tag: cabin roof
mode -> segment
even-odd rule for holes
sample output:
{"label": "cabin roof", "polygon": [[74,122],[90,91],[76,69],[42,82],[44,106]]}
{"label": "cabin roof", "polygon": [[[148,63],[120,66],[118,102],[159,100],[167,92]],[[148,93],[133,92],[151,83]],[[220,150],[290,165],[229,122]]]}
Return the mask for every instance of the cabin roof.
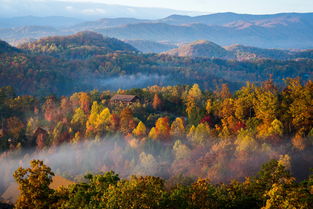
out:
{"label": "cabin roof", "polygon": [[111,99],[111,101],[118,101],[127,102],[131,102],[139,98],[135,95],[121,95],[118,94],[114,95]]}
{"label": "cabin roof", "polygon": [[39,127],[35,130],[34,135],[35,136],[37,137],[39,134],[47,134],[48,132],[42,128],[40,127]]}

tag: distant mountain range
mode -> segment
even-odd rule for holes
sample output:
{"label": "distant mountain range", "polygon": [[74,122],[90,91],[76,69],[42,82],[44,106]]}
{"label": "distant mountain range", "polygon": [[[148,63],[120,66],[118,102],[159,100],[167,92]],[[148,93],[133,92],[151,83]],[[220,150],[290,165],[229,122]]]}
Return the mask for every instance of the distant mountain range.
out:
{"label": "distant mountain range", "polygon": [[[269,15],[252,15],[229,13],[214,14],[191,17],[190,16],[174,15],[161,19],[152,20],[131,18],[104,18],[94,21],[89,21],[85,22],[72,18],[64,18],[64,22],[61,17],[49,17],[41,19],[33,17],[19,18],[13,18],[11,22],[8,19],[0,21],[0,39],[13,43],[35,38],[36,39],[47,36],[58,35],[67,35],[86,30],[98,32],[106,36],[117,38],[123,40],[138,41],[133,43],[139,44],[138,40],[166,43],[172,45],[193,42],[197,40],[209,40],[223,46],[234,44],[244,45],[264,48],[299,49],[304,49],[313,48],[313,13],[288,13]],[[156,50],[151,48],[144,51],[160,52],[160,45],[155,44]],[[25,20],[32,19],[29,21]]]}
{"label": "distant mountain range", "polygon": [[196,40],[209,40],[222,45],[229,45],[235,43],[266,48],[312,48],[313,44],[313,13],[301,14],[293,13],[287,14],[265,15],[243,15],[231,13],[216,14],[194,17],[174,15],[167,18],[156,21],[132,24],[126,24],[115,27],[109,27],[101,29],[97,28],[96,31],[100,32],[105,35],[116,37],[122,39],[139,39],[155,41],[180,42],[192,42]]}

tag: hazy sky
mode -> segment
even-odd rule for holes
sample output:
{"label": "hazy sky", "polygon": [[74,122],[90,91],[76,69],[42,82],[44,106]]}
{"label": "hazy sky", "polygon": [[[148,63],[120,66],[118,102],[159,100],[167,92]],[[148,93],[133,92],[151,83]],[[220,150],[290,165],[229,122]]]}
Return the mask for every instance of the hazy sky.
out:
{"label": "hazy sky", "polygon": [[[155,7],[168,8],[180,10],[189,10],[207,12],[226,12],[253,13],[268,13],[291,12],[313,12],[313,0],[89,0],[89,1],[106,3],[111,4],[116,4],[133,6],[150,7]],[[82,2],[86,2],[86,0],[66,0],[64,1]]]}
{"label": "hazy sky", "polygon": [[[212,13],[229,12],[255,14],[269,14],[287,12],[313,12],[313,0],[0,0],[0,17],[11,17],[32,15],[33,16],[62,16],[73,17],[81,19],[97,19],[107,17],[129,17],[153,19],[158,19],[166,17],[173,14],[188,15],[194,16]],[[114,6],[116,5],[124,5],[122,6]]]}

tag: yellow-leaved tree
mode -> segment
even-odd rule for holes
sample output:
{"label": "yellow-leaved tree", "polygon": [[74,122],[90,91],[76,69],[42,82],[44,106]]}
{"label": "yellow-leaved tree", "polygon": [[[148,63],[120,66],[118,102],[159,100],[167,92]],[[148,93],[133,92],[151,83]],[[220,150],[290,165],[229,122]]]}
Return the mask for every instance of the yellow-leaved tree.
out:
{"label": "yellow-leaved tree", "polygon": [[146,127],[142,121],[140,121],[137,126],[133,131],[132,133],[137,137],[145,137],[147,133]]}

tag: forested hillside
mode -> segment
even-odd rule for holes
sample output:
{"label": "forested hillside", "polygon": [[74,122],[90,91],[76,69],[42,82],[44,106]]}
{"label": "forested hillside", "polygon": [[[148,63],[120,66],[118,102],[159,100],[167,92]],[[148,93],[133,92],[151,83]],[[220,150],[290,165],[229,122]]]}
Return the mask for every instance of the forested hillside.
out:
{"label": "forested hillside", "polygon": [[[264,82],[261,87],[248,83],[233,95],[225,84],[214,91],[202,91],[197,84],[190,86],[174,86],[164,87],[154,86],[142,89],[121,90],[117,92],[107,91],[78,92],[68,97],[53,97],[38,98],[31,96],[16,96],[13,89],[9,87],[1,88],[1,144],[1,180],[0,186],[3,192],[8,186],[13,172],[20,163],[39,158],[46,161],[59,175],[65,176],[75,181],[81,181],[81,177],[87,172],[97,172],[113,170],[119,173],[121,177],[127,177],[134,174],[159,176],[168,179],[172,185],[191,182],[198,177],[210,179],[211,183],[230,182],[233,178],[243,182],[246,176],[254,176],[262,164],[272,159],[279,161],[270,169],[287,169],[299,180],[307,178],[312,164],[313,129],[312,125],[313,115],[313,85],[311,80],[303,84],[297,79],[288,79],[284,88],[280,91],[271,80]],[[270,194],[271,189],[286,186],[292,190],[300,187],[291,178],[283,184],[280,174],[275,173],[280,180],[278,185],[268,177],[264,180],[268,186],[253,190],[262,193],[252,197],[261,198],[250,203],[259,208],[272,198]],[[126,95],[136,95],[139,100],[128,102],[111,100],[115,94]],[[225,187],[250,185],[248,179],[242,184],[233,183]],[[304,204],[309,204],[307,197],[295,195]],[[88,192],[87,188],[94,183],[91,177],[89,185],[81,188],[82,192]],[[22,178],[24,172],[20,171],[15,177]],[[96,204],[109,203],[102,199]],[[137,184],[137,180],[132,178],[130,182]],[[111,198],[118,198],[115,192]],[[93,195],[99,195],[104,198],[101,192]],[[79,194],[72,190],[74,196]],[[222,184],[213,188],[219,189]],[[265,198],[265,190],[269,194]],[[45,200],[50,201],[48,195]],[[204,191],[209,190],[205,186]],[[301,187],[301,191],[307,190]],[[151,188],[157,185],[152,184]]]}
{"label": "forested hillside", "polygon": [[55,36],[21,44],[15,47],[0,41],[0,207],[6,202],[6,207],[41,209],[52,208],[99,208],[204,209],[309,209],[313,202],[313,178],[310,170],[313,166],[313,67],[312,50],[286,50],[264,49],[239,45],[224,48],[212,42],[200,41],[184,45],[167,53],[147,54],[141,52],[128,43],[93,32],[82,32],[68,36]]}
{"label": "forested hillside", "polygon": [[259,83],[266,80],[270,77],[278,84],[282,84],[284,79],[288,77],[299,77],[304,81],[312,79],[312,59],[278,60],[260,59],[248,61],[241,61],[201,58],[179,57],[164,55],[138,53],[136,49],[128,44],[115,39],[105,38],[98,34],[90,32],[85,32],[62,37],[52,37],[21,45],[20,50],[13,48],[5,53],[0,53],[0,86],[14,86],[17,94],[48,95],[52,94],[61,95],[69,95],[78,91],[88,91],[94,89],[102,90],[124,88],[140,88],[155,85],[180,85],[197,83],[204,89],[212,90],[219,84],[228,83],[232,91],[237,89],[248,81]]}
{"label": "forested hillside", "polygon": [[128,52],[130,53],[139,51],[130,45],[116,39],[112,38],[105,38],[100,34],[92,32],[81,32],[76,34],[68,36],[63,36],[49,37],[32,42],[19,45],[18,48],[30,51],[34,53],[43,54],[53,56],[58,58],[73,59],[86,59],[96,55],[101,55],[110,53],[115,52]]}
{"label": "forested hillside", "polygon": [[229,52],[222,47],[212,42],[201,40],[199,41],[194,42],[187,44],[185,44],[176,49],[173,49],[163,53],[164,54],[175,56],[179,56],[184,57],[184,56],[191,57],[199,57],[212,58],[229,59],[233,59],[236,57],[231,53]]}

